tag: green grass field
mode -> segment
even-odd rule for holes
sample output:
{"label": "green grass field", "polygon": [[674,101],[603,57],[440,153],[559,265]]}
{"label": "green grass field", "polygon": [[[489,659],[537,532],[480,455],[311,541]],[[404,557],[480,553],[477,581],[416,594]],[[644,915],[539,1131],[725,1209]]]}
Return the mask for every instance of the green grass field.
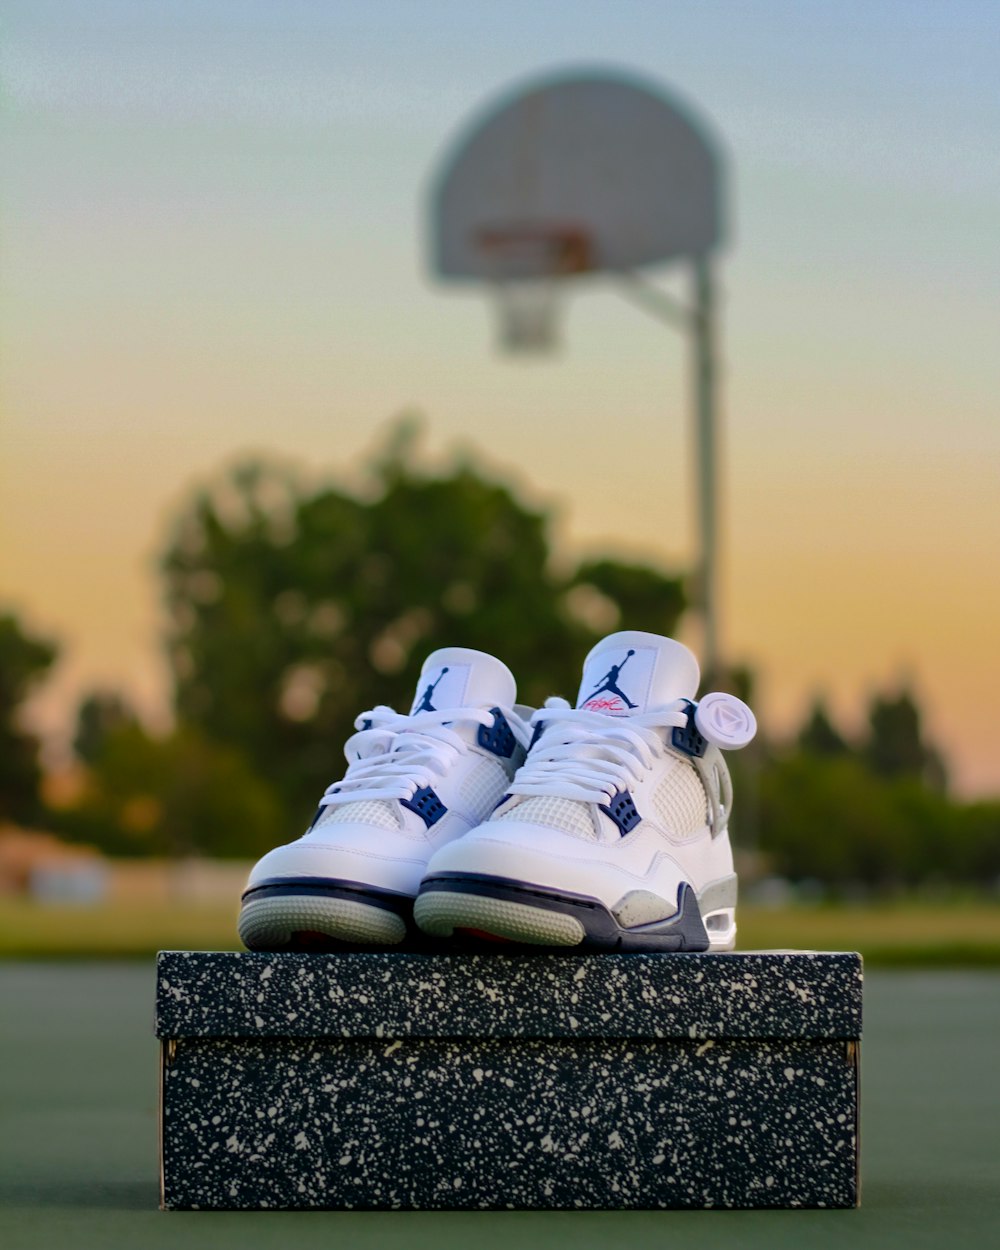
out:
{"label": "green grass field", "polygon": [[855,1211],[555,1213],[159,1213],[156,1144],[157,1052],[152,1034],[153,964],[5,962],[0,965],[0,1244],[7,1250],[73,1250],[210,1246],[215,1250],[255,1250],[341,1246],[390,1250],[464,1250],[472,1242],[481,1250],[533,1250],[565,1239],[581,1250],[605,1250],[616,1246],[781,1248],[928,1248],[994,1244],[1000,1221],[1000,1187],[997,1183],[997,1126],[1000,1122],[1000,1085],[996,1063],[1000,1021],[1000,972],[878,972],[866,979],[865,1034],[862,1049],[862,1208]]}
{"label": "green grass field", "polygon": [[[969,900],[934,903],[910,901],[887,905],[764,908],[741,905],[738,915],[740,949],[790,948],[861,951],[870,966],[1000,966],[1000,904]],[[235,926],[236,905],[201,907],[141,903],[112,905],[98,908],[44,906],[21,899],[0,899],[0,957],[51,958],[149,957],[159,949],[239,949]]]}

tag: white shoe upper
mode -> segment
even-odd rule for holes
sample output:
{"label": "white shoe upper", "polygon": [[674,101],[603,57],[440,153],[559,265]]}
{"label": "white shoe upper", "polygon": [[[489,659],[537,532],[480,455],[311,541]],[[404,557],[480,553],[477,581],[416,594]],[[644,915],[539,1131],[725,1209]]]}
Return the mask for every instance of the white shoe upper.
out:
{"label": "white shoe upper", "polygon": [[492,656],[466,648],[446,648],[433,652],[424,664],[412,712],[406,716],[383,706],[364,713],[354,722],[358,731],[344,744],[348,767],[343,778],[326,789],[310,829],[296,841],[270,851],[252,869],[248,889],[277,878],[316,878],[357,883],[379,890],[415,895],[431,854],[483,821],[506,790],[523,756],[529,726],[514,707],[517,687],[508,668]]}
{"label": "white shoe upper", "polygon": [[[597,899],[621,915],[623,899],[635,895],[634,924],[659,917],[643,913],[643,895],[653,913],[665,914],[658,900],[676,905],[680,884],[687,881],[700,896],[711,884],[732,879],[733,863],[727,828],[731,798],[728,771],[719,751],[696,726],[694,698],[699,680],[698,662],[686,648],[669,638],[626,630],[604,639],[587,656],[577,709],[553,698],[531,718],[536,733],[526,761],[490,819],[432,856],[427,875],[454,873],[483,875]],[[746,726],[754,721],[748,707],[729,696],[714,696],[715,717],[726,724],[739,713]]]}

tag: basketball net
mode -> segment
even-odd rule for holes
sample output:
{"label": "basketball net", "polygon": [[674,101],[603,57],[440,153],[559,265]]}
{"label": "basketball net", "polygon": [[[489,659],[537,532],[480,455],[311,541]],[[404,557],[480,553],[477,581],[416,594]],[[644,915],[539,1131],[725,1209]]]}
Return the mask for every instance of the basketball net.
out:
{"label": "basketball net", "polygon": [[483,231],[479,238],[480,247],[487,261],[489,280],[492,284],[499,317],[500,344],[507,351],[515,353],[544,353],[556,349],[559,341],[558,326],[562,292],[560,284],[565,278],[585,272],[591,267],[589,238],[583,231],[573,227],[529,227]]}

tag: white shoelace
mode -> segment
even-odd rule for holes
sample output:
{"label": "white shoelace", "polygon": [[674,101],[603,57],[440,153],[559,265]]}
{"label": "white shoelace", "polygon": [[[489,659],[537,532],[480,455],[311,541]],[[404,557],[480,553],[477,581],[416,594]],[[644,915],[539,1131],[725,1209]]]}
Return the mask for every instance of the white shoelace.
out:
{"label": "white shoelace", "polygon": [[[468,751],[470,743],[451,727],[466,722],[491,727],[495,718],[489,711],[479,708],[462,708],[401,714],[386,706],[379,706],[360,715],[354,723],[359,731],[347,740],[344,750],[350,764],[344,778],[328,787],[320,802],[320,808],[367,800],[405,799],[447,773],[458,757]],[[526,729],[517,716],[505,711],[504,715],[515,737],[523,743],[527,737]]]}
{"label": "white shoelace", "polygon": [[687,725],[686,702],[680,699],[670,706],[627,718],[615,718],[599,713],[573,708],[564,699],[552,698],[532,716],[531,724],[545,723],[540,736],[508,789],[512,795],[533,796],[552,796],[586,802],[607,803],[618,791],[626,789],[638,779],[640,769],[649,770],[664,753],[664,739],[656,730]]}

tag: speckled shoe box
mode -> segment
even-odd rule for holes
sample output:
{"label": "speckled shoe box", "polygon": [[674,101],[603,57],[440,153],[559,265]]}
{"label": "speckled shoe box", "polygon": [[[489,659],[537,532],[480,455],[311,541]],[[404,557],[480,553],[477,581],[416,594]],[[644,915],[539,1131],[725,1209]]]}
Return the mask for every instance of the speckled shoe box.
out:
{"label": "speckled shoe box", "polygon": [[163,952],[158,959],[157,1034],[162,1044],[161,1158],[162,1203],[165,1208],[550,1209],[717,1207],[849,1207],[857,1204],[858,1069],[862,995],[861,960],[856,954],[775,953],[612,955],[240,954]]}

